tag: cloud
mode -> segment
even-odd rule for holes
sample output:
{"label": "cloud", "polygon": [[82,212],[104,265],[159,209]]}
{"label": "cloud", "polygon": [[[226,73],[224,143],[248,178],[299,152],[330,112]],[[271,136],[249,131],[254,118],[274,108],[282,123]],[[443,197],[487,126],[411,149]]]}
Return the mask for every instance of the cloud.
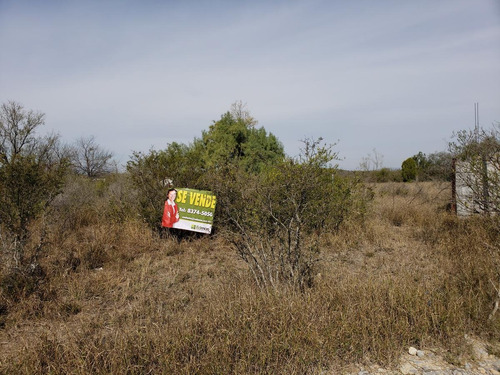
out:
{"label": "cloud", "polygon": [[480,102],[482,117],[486,124],[499,119],[500,85],[500,18],[493,2],[462,0],[435,2],[364,1],[344,3],[320,1],[253,2],[203,1],[177,3],[146,1],[138,5],[134,2],[51,2],[3,2],[0,18],[0,38],[5,52],[0,57],[0,101],[12,99],[47,113],[47,124],[68,139],[91,134],[125,159],[131,151],[163,146],[170,141],[188,142],[197,137],[236,100],[243,100],[260,123],[282,140],[288,153],[296,154],[303,136],[322,136],[332,142],[340,140],[339,147],[345,155],[344,167],[355,168],[362,157],[375,148],[382,153],[388,166],[396,167],[414,151],[432,152],[446,146],[444,139],[454,131],[468,126],[473,102]]}

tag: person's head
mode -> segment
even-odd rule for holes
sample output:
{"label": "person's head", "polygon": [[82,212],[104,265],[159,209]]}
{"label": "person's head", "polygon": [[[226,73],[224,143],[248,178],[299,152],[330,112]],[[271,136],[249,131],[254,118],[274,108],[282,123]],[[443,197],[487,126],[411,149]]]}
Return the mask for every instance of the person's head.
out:
{"label": "person's head", "polygon": [[167,193],[167,199],[173,202],[174,201],[175,201],[177,193],[176,189],[169,189]]}

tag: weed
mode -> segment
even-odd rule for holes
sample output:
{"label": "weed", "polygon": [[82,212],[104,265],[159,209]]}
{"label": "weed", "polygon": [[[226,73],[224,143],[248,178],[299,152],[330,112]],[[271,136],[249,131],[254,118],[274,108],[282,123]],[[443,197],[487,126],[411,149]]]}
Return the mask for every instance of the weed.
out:
{"label": "weed", "polygon": [[[1,267],[0,324],[0,342],[5,342],[0,353],[0,373],[38,374],[47,373],[118,373],[129,374],[150,373],[203,374],[224,373],[253,374],[315,374],[367,360],[388,366],[396,364],[404,347],[443,347],[448,353],[448,359],[459,365],[469,350],[464,340],[465,334],[478,334],[491,340],[489,352],[495,353],[494,344],[499,338],[500,316],[488,319],[496,293],[492,280],[498,280],[500,236],[496,222],[486,218],[456,219],[438,209],[448,197],[438,184],[403,184],[405,192],[384,184],[374,186],[375,198],[363,221],[347,220],[336,230],[325,236],[320,243],[318,269],[311,277],[314,282],[311,287],[298,290],[284,283],[265,292],[258,288],[246,265],[220,236],[181,239],[161,238],[140,221],[128,220],[120,224],[99,218],[93,223],[71,229],[54,227],[47,233],[47,245],[38,261],[46,277],[36,279]],[[395,226],[395,217],[400,217],[400,226]]]}

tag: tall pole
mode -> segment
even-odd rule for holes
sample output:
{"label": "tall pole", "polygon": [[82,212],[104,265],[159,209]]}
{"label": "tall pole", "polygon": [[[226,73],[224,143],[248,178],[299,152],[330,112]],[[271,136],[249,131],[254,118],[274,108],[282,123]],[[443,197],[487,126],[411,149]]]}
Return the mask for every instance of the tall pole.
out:
{"label": "tall pole", "polygon": [[482,196],[481,202],[482,204],[482,209],[484,213],[489,214],[490,209],[489,204],[489,183],[488,172],[487,157],[486,152],[489,151],[485,149],[485,144],[481,145],[479,142],[479,103],[475,103],[475,132],[476,142],[480,153],[481,161],[481,174]]}
{"label": "tall pole", "polygon": [[478,142],[479,140],[479,114],[478,103],[474,103],[474,112],[475,118],[474,122],[475,126],[474,133],[475,137],[475,141]]}

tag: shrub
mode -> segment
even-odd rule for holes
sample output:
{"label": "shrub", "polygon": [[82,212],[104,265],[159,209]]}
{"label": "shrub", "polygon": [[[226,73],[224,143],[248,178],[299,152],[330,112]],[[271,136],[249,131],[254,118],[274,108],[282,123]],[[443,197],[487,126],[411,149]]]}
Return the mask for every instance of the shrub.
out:
{"label": "shrub", "polygon": [[327,231],[336,229],[351,214],[357,195],[357,182],[340,178],[336,173],[336,168],[328,165],[336,156],[329,146],[323,146],[317,141],[306,140],[303,154],[297,159],[287,159],[280,163],[270,166],[258,175],[246,172],[243,168],[233,165],[212,172],[210,182],[218,198],[217,206],[222,220],[223,232],[235,247],[243,260],[249,265],[257,284],[263,288],[276,287],[282,281],[300,288],[312,285],[315,264],[318,259],[320,238]]}
{"label": "shrub", "polygon": [[84,176],[72,175],[67,176],[64,188],[61,193],[55,198],[50,207],[50,212],[51,220],[58,227],[60,231],[67,231],[76,230],[86,226],[98,223],[102,221],[123,223],[137,215],[136,193],[130,185],[126,175],[122,174],[111,174],[101,179],[92,179]]}
{"label": "shrub", "polygon": [[134,152],[132,158],[127,164],[128,175],[133,186],[137,191],[137,203],[139,207],[139,212],[144,221],[152,228],[158,230],[160,229],[162,212],[167,190],[171,187],[176,186],[188,186],[194,188],[198,187],[198,182],[201,172],[199,164],[199,158],[195,157],[198,151],[196,148],[173,142],[166,149],[161,151],[151,150],[147,153]]}
{"label": "shrub", "polygon": [[28,234],[28,227],[31,222],[43,213],[48,205],[61,189],[64,177],[69,165],[68,160],[59,153],[58,136],[40,137],[36,135],[36,129],[44,124],[44,114],[25,110],[22,105],[15,102],[10,102],[0,107],[0,224],[4,224],[8,230],[15,234],[18,239],[24,241]]}
{"label": "shrub", "polygon": [[412,181],[416,179],[417,173],[417,164],[414,159],[415,158],[407,158],[402,164],[401,174],[404,182]]}

